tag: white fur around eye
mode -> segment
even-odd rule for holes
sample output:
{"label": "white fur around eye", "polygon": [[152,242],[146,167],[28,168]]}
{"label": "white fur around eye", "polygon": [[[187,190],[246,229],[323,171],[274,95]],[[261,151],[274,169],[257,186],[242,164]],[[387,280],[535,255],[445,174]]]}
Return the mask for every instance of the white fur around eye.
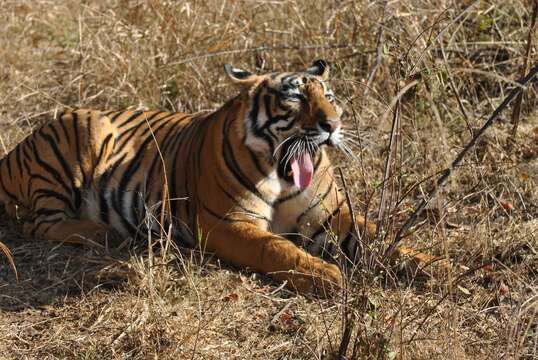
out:
{"label": "white fur around eye", "polygon": [[289,103],[296,103],[301,101],[302,93],[299,87],[291,86],[289,83],[288,85],[284,85],[282,89],[281,90],[281,94],[283,95],[283,99],[282,100]]}
{"label": "white fur around eye", "polygon": [[289,87],[284,90],[285,95],[286,94],[300,94],[301,92],[299,88],[297,87]]}
{"label": "white fur around eye", "polygon": [[302,85],[302,81],[299,78],[295,78],[290,81],[290,84],[295,87],[300,87],[298,86]]}

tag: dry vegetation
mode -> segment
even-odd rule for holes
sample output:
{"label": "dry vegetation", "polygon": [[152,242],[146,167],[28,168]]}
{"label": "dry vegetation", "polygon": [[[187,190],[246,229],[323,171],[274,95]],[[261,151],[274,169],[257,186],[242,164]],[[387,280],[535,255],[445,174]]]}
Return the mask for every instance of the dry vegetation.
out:
{"label": "dry vegetation", "polygon": [[[360,129],[362,137],[356,148],[357,160],[352,163],[333,153],[343,172],[356,207],[381,223],[388,240],[431,186],[429,179],[446,167],[522,74],[532,14],[532,1],[436,1],[414,0],[394,2],[330,1],[100,1],[4,0],[0,2],[0,139],[3,152],[8,151],[34,128],[65,106],[108,108],[165,108],[191,112],[216,108],[235,92],[224,80],[221,64],[228,62],[251,69],[299,69],[321,56],[334,63],[333,85],[347,111],[345,122]],[[1,239],[12,251],[20,276],[19,283],[5,258],[0,259],[0,358],[93,358],[296,359],[333,358],[338,351],[344,330],[344,311],[353,330],[347,356],[412,359],[536,358],[538,351],[538,140],[537,89],[534,84],[524,94],[518,131],[512,132],[511,106],[478,144],[420,219],[411,243],[424,251],[450,258],[452,270],[437,273],[433,278],[361,271],[345,299],[319,300],[296,296],[257,274],[231,269],[207,255],[169,250],[148,253],[147,246],[121,251],[55,246],[22,238],[10,223],[3,221]],[[529,65],[538,60],[535,44],[529,48]]]}

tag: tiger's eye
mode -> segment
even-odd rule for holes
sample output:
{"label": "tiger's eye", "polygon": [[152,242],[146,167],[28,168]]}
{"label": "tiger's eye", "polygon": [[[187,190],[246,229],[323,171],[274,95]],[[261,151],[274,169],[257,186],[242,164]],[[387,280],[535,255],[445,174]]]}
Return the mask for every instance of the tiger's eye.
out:
{"label": "tiger's eye", "polygon": [[295,87],[289,84],[285,84],[281,87],[281,91],[284,92],[289,92],[295,89]]}

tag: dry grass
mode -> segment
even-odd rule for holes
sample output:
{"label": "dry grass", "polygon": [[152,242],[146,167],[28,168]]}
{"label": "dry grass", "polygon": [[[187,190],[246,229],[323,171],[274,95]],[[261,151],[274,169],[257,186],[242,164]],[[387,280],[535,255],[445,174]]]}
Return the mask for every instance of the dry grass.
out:
{"label": "dry grass", "polygon": [[[215,108],[235,92],[225,81],[221,65],[226,62],[253,69],[299,69],[320,56],[334,62],[333,84],[347,110],[346,121],[363,132],[355,164],[339,160],[356,206],[381,224],[389,239],[432,184],[426,180],[447,166],[522,73],[532,10],[531,1],[403,1],[399,2],[223,1],[101,1],[3,0],[0,5],[0,145],[7,152],[42,121],[65,106],[169,108],[188,112]],[[11,249],[20,274],[19,284],[5,259],[0,260],[0,358],[109,358],[300,359],[333,358],[342,339],[344,309],[353,327],[351,338],[357,356],[373,358],[429,359],[536,358],[538,351],[538,155],[537,88],[534,84],[524,94],[517,134],[511,134],[510,109],[484,137],[421,218],[412,244],[432,254],[448,256],[454,265],[451,271],[430,279],[365,273],[349,291],[347,301],[309,299],[291,294],[259,275],[237,271],[196,253],[165,251],[149,256],[144,246],[122,253],[71,247],[57,247],[23,239],[4,221],[1,240]],[[537,62],[536,37],[530,36],[529,65]]]}

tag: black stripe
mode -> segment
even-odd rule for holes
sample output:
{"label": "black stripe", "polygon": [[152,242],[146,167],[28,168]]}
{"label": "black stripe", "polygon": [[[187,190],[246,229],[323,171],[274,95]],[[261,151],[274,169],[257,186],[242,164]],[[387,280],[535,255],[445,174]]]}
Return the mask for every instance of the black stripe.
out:
{"label": "black stripe", "polygon": [[21,149],[23,145],[24,144],[20,144],[17,146],[16,153],[16,162],[18,167],[20,179],[19,181],[22,181],[23,174],[22,170],[21,151],[22,151]]}
{"label": "black stripe", "polygon": [[61,209],[41,208],[33,211],[34,218],[36,218],[42,216],[51,216],[60,214],[65,215],[65,211],[62,209]]}
{"label": "black stripe", "polygon": [[251,149],[247,147],[250,157],[259,173],[265,177],[269,177],[269,175],[262,166],[258,157]]}
{"label": "black stripe", "polygon": [[[25,164],[27,159],[31,159],[31,152],[27,152],[30,150],[26,149],[30,146],[28,141],[24,143],[25,147],[21,150],[23,150],[24,159],[23,163]],[[29,173],[29,169],[25,169],[28,171]]]}
{"label": "black stripe", "polygon": [[[146,120],[148,121],[143,121],[142,124],[150,124],[143,131],[140,136],[141,137],[143,138],[150,135],[153,130],[153,126],[157,124],[158,122],[163,121],[167,121],[171,118],[172,118],[176,115],[175,112],[161,118],[157,119],[151,123],[150,121],[154,119],[154,116],[151,117]],[[177,121],[181,122],[184,119],[189,117],[189,115],[186,115],[179,120]]]}
{"label": "black stripe", "polygon": [[[265,113],[268,119],[256,132],[264,134],[267,138],[267,133],[276,142],[278,142],[278,138],[272,131],[270,127],[272,125],[279,121],[280,121],[280,117],[273,117],[270,108],[270,101],[271,97],[269,95],[265,95],[263,98],[264,103]],[[272,140],[270,144],[271,148],[271,153],[273,153],[274,149],[272,145]]]}
{"label": "black stripe", "polygon": [[[251,110],[248,116],[250,126],[256,136],[266,141],[270,148],[270,153],[273,154],[275,146],[274,147],[273,139],[269,136],[260,128],[258,122],[257,124],[258,119],[260,103],[260,98],[263,87],[260,86],[256,93],[252,99],[252,105]],[[279,140],[275,138],[275,142]],[[275,135],[271,133],[271,135]]]}
{"label": "black stripe", "polygon": [[[127,185],[132,178],[135,173],[139,168],[141,164],[142,159],[145,155],[146,147],[149,143],[149,142],[153,141],[153,137],[148,137],[140,146],[134,158],[130,162],[128,168],[124,172],[117,189],[118,190],[116,195],[112,197],[113,201],[112,200],[113,206],[122,221],[126,227],[131,229],[131,232],[136,233],[136,227],[127,220],[124,216],[123,211],[123,198],[125,191]],[[166,124],[166,123],[162,123],[152,132],[156,135]],[[114,190],[113,194],[116,193]]]}
{"label": "black stripe", "polygon": [[196,168],[195,171],[196,175],[196,179],[199,179],[200,175],[200,171],[202,168],[202,163],[201,165],[202,157],[200,155],[204,149],[205,142],[209,134],[207,130],[207,126],[203,128],[199,123],[200,132],[203,132],[200,134],[198,134],[201,139],[201,140],[197,149],[195,153],[195,154],[199,154],[197,156]]}
{"label": "black stripe", "polygon": [[31,201],[32,205],[32,209],[37,207],[37,203],[40,199],[45,198],[52,198],[57,199],[63,202],[69,207],[71,206],[70,203],[70,199],[66,196],[63,194],[47,189],[37,189],[37,190],[33,192]]}
{"label": "black stripe", "polygon": [[339,203],[337,207],[326,219],[321,225],[320,228],[310,237],[313,239],[322,233],[326,231],[326,229],[330,227],[332,219],[340,212],[341,208],[341,206],[345,203],[345,199]]}
{"label": "black stripe", "polygon": [[11,162],[12,156],[11,152],[7,157],[7,158],[5,162],[6,165],[8,170],[8,175],[11,183],[14,180],[12,176],[12,169]]}
{"label": "black stripe", "polygon": [[0,186],[1,186],[3,191],[13,202],[18,203],[19,201],[19,199],[13,194],[9,192],[4,184],[2,175],[1,177],[0,175]]}
{"label": "black stripe", "polygon": [[223,157],[227,166],[236,179],[242,186],[255,195],[260,199],[267,204],[272,207],[272,203],[266,200],[249,178],[241,171],[236,159],[233,154],[233,150],[231,145],[229,141],[229,129],[231,125],[233,118],[228,117],[223,125],[223,138],[222,143],[223,149]]}
{"label": "black stripe", "polygon": [[[146,146],[153,140],[152,136],[146,138],[144,142],[140,145],[138,150],[134,158],[130,162],[128,167],[125,171],[121,180],[120,179],[119,188],[120,190],[124,190],[125,187],[136,171],[139,167],[146,150]],[[155,135],[164,127],[165,123],[159,125],[153,132]]]}
{"label": "black stripe", "polygon": [[[133,235],[137,233],[137,227],[133,224],[131,224],[125,216],[124,213],[125,210],[122,205],[124,192],[119,189],[117,193],[115,189],[111,191],[112,206],[120,219],[120,220],[124,226]],[[122,194],[120,195],[117,194]]]}
{"label": "black stripe", "polygon": [[60,219],[43,219],[37,222],[38,223],[34,222],[34,224],[30,234],[32,236],[30,237],[35,237],[37,231],[40,226],[45,225],[50,225],[41,233],[43,234],[47,233],[54,225],[62,221],[61,217]]}
{"label": "black stripe", "polygon": [[[30,172],[28,172],[29,177],[30,177],[28,182],[27,183],[26,197],[31,200],[30,193],[33,196],[32,186],[35,179],[41,180],[49,184],[54,186],[58,184],[51,180],[50,180],[43,176],[38,174],[33,174]],[[70,208],[73,210],[71,207],[71,204],[69,204]]]}
{"label": "black stripe", "polygon": [[266,114],[268,118],[268,119],[265,123],[261,128],[263,130],[270,130],[270,126],[271,126],[279,122],[284,120],[284,121],[289,119],[290,113],[291,112],[288,112],[282,115],[273,116],[271,112],[271,106],[270,102],[272,97],[269,95],[265,95],[264,98],[264,103]]}
{"label": "black stripe", "polygon": [[[87,138],[83,144],[87,147],[93,147],[95,141],[92,135],[92,124],[93,118],[91,113],[86,114],[86,134]],[[95,163],[92,163],[88,171],[90,172],[87,179],[84,175],[84,169],[81,162],[80,166],[80,170],[84,178],[83,181],[82,186],[85,188],[91,183],[95,169]],[[91,148],[91,155],[88,155],[89,151],[86,149],[86,156],[89,156],[93,161],[94,154]]]}
{"label": "black stripe", "polygon": [[61,139],[59,134],[54,125],[56,125],[53,123],[49,125],[50,130],[51,129],[55,139],[59,144],[61,141]]}
{"label": "black stripe", "polygon": [[[194,156],[200,156],[200,154],[193,155],[192,151],[193,147],[193,143],[197,137],[190,134],[198,131],[199,127],[196,123],[191,126],[188,127],[193,130],[188,130],[184,137],[188,140],[184,144],[180,144],[180,148],[185,147],[184,153],[189,154],[186,160],[184,165],[186,169],[193,169]],[[191,191],[190,176],[183,176],[182,179],[183,184],[181,189],[185,189],[184,190],[187,196],[196,192]],[[188,201],[181,204],[184,205],[185,213],[185,218],[190,220],[191,216],[191,207],[189,206],[192,202]],[[186,162],[191,161],[191,166]]]}
{"label": "black stripe", "polygon": [[113,135],[111,134],[110,134],[106,136],[101,145],[99,153],[95,162],[94,166],[97,166],[101,161],[104,154],[104,152],[107,147],[109,142],[113,139]]}
{"label": "black stripe", "polygon": [[208,212],[211,215],[215,217],[220,220],[227,222],[227,223],[236,222],[236,220],[229,219],[225,217],[222,216],[209,208],[204,204],[202,206],[204,210]]}
{"label": "black stripe", "polygon": [[138,200],[141,196],[140,190],[141,186],[139,182],[135,188],[132,198],[132,203],[130,211],[132,220],[134,224],[139,224],[141,219],[141,214],[137,214],[138,206]]}
{"label": "black stripe", "polygon": [[36,148],[35,143],[31,143],[32,148],[35,156],[36,162],[57,181],[58,184],[62,186],[67,193],[70,193],[71,191],[70,187],[66,184],[62,178],[61,174],[55,169],[51,166],[42,160],[39,156]]}
{"label": "black stripe", "polygon": [[[89,151],[86,151],[87,156],[89,156],[93,160],[95,153],[93,148],[95,140],[92,134],[92,128],[91,123],[93,118],[91,113],[86,115],[86,126],[87,138],[84,144],[86,147],[91,148],[91,155],[88,155]],[[95,168],[95,163],[91,163],[89,171],[89,179],[87,179],[90,183],[93,179],[93,175]],[[87,187],[89,183],[88,184],[85,180],[82,186]],[[81,162],[80,166],[81,168],[81,172],[83,172],[83,165]],[[99,127],[97,131],[100,131],[100,125]]]}
{"label": "black stripe", "polygon": [[303,193],[303,190],[298,190],[281,198],[278,198],[275,202],[275,207],[285,202],[294,198]]}
{"label": "black stripe", "polygon": [[[125,130],[118,136],[116,140],[116,145],[118,143],[117,152],[122,152],[125,147],[129,142],[135,135],[138,130],[144,125],[148,125],[148,122],[152,121],[157,115],[162,114],[159,112],[148,118],[146,123],[146,121],[142,121],[135,126]],[[150,123],[148,128],[145,130],[149,131],[149,127],[153,127],[156,123],[160,121],[165,120],[173,116],[175,114],[171,114],[155,120],[154,123]],[[126,134],[128,134],[123,143],[121,145],[120,142]],[[144,136],[140,135],[137,137],[141,138]]]}
{"label": "black stripe", "polygon": [[[112,123],[116,120],[123,115],[129,111],[123,110],[115,110],[117,111],[108,112],[106,116],[108,117],[111,123]],[[113,116],[112,113],[115,113]]]}
{"label": "black stripe", "polygon": [[[79,165],[82,177],[82,183],[85,184],[87,180],[84,171],[82,164],[82,158],[80,146],[80,142],[81,140],[79,130],[78,118],[78,114],[73,112],[73,116],[72,120],[73,124],[73,128],[75,135],[75,139],[74,139],[76,150],[76,154],[78,165]],[[76,202],[80,205],[79,199],[75,198]],[[70,175],[69,178],[72,179],[73,184],[74,184],[72,175]]]}
{"label": "black stripe", "polygon": [[[110,111],[102,112],[100,113],[105,117],[109,118],[110,119],[109,115],[110,116],[113,113],[118,111],[115,110],[108,110]],[[119,113],[121,113],[120,111]]]}
{"label": "black stripe", "polygon": [[19,144],[16,149],[15,152],[17,168],[18,168],[19,178],[18,182],[19,184],[19,190],[21,197],[23,193],[23,172],[21,156],[21,149],[24,144]]}
{"label": "black stripe", "polygon": [[[47,134],[43,132],[41,135],[49,144],[54,153],[61,165],[64,172],[71,183],[71,191],[68,190],[67,192],[73,192],[75,204],[74,205],[75,209],[79,209],[81,204],[81,195],[80,190],[75,185],[75,180],[72,172],[70,168],[65,159],[51,137]],[[78,144],[78,141],[75,142]]]}
{"label": "black stripe", "polygon": [[[176,169],[178,157],[184,147],[186,139],[195,137],[190,134],[199,129],[200,123],[198,122],[190,122],[183,130],[178,138],[177,147],[174,152],[173,159],[172,174],[170,194],[173,199],[184,196],[179,194],[178,195],[178,190],[188,190],[186,189],[181,189],[178,184],[177,169]],[[179,204],[178,200],[172,203],[172,212],[174,216],[179,216],[178,208]],[[187,212],[189,212],[188,206],[188,202],[187,204],[183,204],[186,208]],[[186,154],[190,154],[189,148],[186,149]],[[184,174],[183,178],[187,177],[184,170]],[[183,164],[183,168],[186,170],[185,164]],[[200,156],[200,154],[196,154],[195,156]]]}
{"label": "black stripe", "polygon": [[[179,123],[174,124],[172,129],[169,129],[168,133],[162,141],[163,145],[161,149],[161,152],[163,155],[167,153],[168,149],[175,141],[179,141],[180,136],[176,136],[184,129],[179,126],[182,122],[177,122]],[[156,150],[151,166],[148,172],[147,171],[148,176],[146,182],[151,187],[153,175],[157,172],[155,169],[158,164],[162,164],[159,152]],[[146,199],[150,197],[151,192],[148,192]],[[169,174],[165,174],[166,177]],[[172,168],[174,165],[172,163]]]}
{"label": "black stripe", "polygon": [[[130,122],[136,119],[140,115],[144,114],[144,112],[142,111],[135,111],[130,115],[123,121],[119,124],[118,123],[117,127],[120,128],[126,125]],[[156,112],[155,115],[159,114],[161,112]]]}
{"label": "black stripe", "polygon": [[55,182],[39,174],[33,174],[30,172],[29,171],[30,181],[28,182],[31,182],[35,179],[39,179],[48,183],[52,185],[58,185]]}
{"label": "black stripe", "polygon": [[99,193],[100,213],[100,217],[103,222],[107,224],[110,223],[109,214],[109,206],[107,201],[105,197],[105,191],[107,191],[108,184],[110,180],[113,176],[113,174],[116,170],[123,162],[127,155],[123,154],[110,168],[109,167],[101,177],[99,184]]}
{"label": "black stripe", "polygon": [[287,131],[291,129],[296,123],[297,119],[297,117],[292,118],[292,119],[289,124],[285,126],[281,126],[276,128],[277,131]]}
{"label": "black stripe", "polygon": [[301,223],[301,222],[308,212],[318,206],[321,202],[325,200],[333,188],[333,183],[332,181],[328,188],[316,201],[312,203],[301,213],[297,219],[297,223]]}
{"label": "black stripe", "polygon": [[232,201],[234,205],[238,207],[249,215],[253,217],[258,219],[263,220],[269,223],[272,222],[266,216],[259,214],[242,206],[222,185],[215,176],[214,181],[222,192]]}
{"label": "black stripe", "polygon": [[290,81],[289,79],[297,76],[297,74],[295,73],[289,73],[291,74],[287,74],[283,76],[280,80],[282,84]]}
{"label": "black stripe", "polygon": [[65,125],[64,120],[65,122],[64,117],[67,114],[63,114],[58,121],[64,133],[66,141],[67,141],[68,145],[71,143],[68,130]]}

